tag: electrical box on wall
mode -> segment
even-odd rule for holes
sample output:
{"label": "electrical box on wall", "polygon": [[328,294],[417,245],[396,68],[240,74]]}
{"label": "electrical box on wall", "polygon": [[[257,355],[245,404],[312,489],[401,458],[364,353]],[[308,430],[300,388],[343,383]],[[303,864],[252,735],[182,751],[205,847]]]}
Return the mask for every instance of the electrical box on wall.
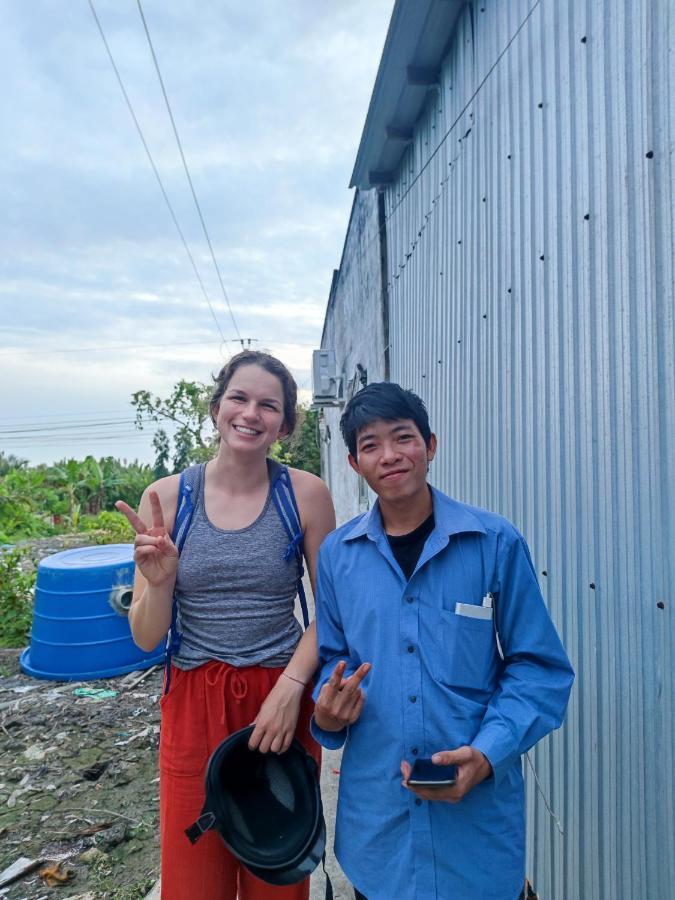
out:
{"label": "electrical box on wall", "polygon": [[342,400],[342,388],[343,378],[338,373],[336,359],[334,351],[320,349],[313,351],[312,360],[313,406],[317,407],[339,405]]}

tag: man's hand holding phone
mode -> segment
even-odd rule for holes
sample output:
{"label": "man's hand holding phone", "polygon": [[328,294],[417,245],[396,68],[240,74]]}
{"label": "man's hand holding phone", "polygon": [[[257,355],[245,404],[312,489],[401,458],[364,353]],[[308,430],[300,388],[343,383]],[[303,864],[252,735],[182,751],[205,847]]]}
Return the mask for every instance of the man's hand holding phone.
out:
{"label": "man's hand holding phone", "polygon": [[347,665],[346,661],[340,661],[326,683],[322,687],[316,702],[314,713],[314,719],[318,727],[325,731],[337,732],[353,724],[358,720],[365,702],[365,693],[361,687],[361,683],[372,667],[370,663],[363,663],[352,675],[345,679],[344,674]]}
{"label": "man's hand holding phone", "polygon": [[[447,766],[455,766],[455,778],[453,782],[446,774],[445,783],[432,783],[428,771],[428,767],[422,767],[416,784],[411,783],[413,768],[406,760],[401,762],[401,771],[403,778],[402,785],[422,799],[455,803],[459,802],[474,786],[492,775],[492,766],[482,752],[470,746],[466,745],[453,750],[441,751],[434,754],[431,758],[432,764],[439,767],[439,774]],[[420,780],[427,781],[426,785],[421,785]],[[439,778],[441,782],[445,779]]]}

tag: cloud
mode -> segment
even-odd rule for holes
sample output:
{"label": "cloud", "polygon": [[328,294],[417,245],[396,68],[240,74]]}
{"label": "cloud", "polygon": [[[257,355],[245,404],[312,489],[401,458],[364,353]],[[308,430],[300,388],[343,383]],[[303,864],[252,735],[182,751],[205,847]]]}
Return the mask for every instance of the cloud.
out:
{"label": "cloud", "polygon": [[[236,345],[222,340],[162,198],[87,5],[34,0],[29,4],[5,4],[0,42],[0,69],[5,87],[0,98],[0,187],[4,206],[0,229],[0,307],[3,313],[0,377],[18,387],[0,399],[0,414],[38,416],[46,401],[53,412],[104,405],[126,406],[130,392],[144,386],[162,393],[181,377],[205,380]],[[311,348],[318,345],[333,267],[338,264],[352,199],[347,186],[394,0],[344,0],[336,4],[317,4],[315,0],[175,1],[145,0],[143,5],[204,217],[241,336],[275,349],[308,387]],[[187,182],[134,1],[95,0],[95,5],[120,72],[226,339],[236,337]],[[102,352],[109,345],[144,345],[148,350]],[[62,353],[77,348],[96,348],[88,353]],[[212,342],[185,348],[185,341]]]}

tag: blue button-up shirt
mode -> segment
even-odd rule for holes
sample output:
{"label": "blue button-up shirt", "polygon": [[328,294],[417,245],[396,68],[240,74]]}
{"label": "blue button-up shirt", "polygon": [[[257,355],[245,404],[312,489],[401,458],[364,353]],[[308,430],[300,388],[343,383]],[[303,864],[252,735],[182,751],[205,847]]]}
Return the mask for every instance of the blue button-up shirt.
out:
{"label": "blue button-up shirt", "polygon": [[[464,897],[480,900],[516,900],[524,882],[524,806],[520,755],[562,722],[574,674],[545,606],[524,539],[508,521],[497,515],[459,503],[433,489],[434,524],[412,576],[407,582],[393,555],[383,527],[378,505],[328,536],[321,547],[318,566],[317,615],[320,667],[315,698],[340,659],[348,660],[347,674],[368,660],[373,668],[362,684],[368,697],[358,722],[341,732],[326,732],[312,724],[313,735],[327,748],[343,748],[334,851],[350,881],[371,900],[443,900]],[[481,750],[492,764],[493,776],[476,786],[457,804],[423,801],[401,786],[400,762],[469,744]],[[457,614],[456,603],[480,606],[489,591],[494,597],[495,620]]]}

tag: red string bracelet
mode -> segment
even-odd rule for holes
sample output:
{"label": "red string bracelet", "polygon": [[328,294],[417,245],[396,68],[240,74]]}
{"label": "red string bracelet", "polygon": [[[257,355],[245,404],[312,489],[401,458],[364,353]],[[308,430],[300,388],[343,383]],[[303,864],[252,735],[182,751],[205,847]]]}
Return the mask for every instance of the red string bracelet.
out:
{"label": "red string bracelet", "polygon": [[291,676],[284,671],[282,674],[284,676],[288,679],[294,682],[303,686],[307,686],[307,683],[300,680],[292,676]]}

